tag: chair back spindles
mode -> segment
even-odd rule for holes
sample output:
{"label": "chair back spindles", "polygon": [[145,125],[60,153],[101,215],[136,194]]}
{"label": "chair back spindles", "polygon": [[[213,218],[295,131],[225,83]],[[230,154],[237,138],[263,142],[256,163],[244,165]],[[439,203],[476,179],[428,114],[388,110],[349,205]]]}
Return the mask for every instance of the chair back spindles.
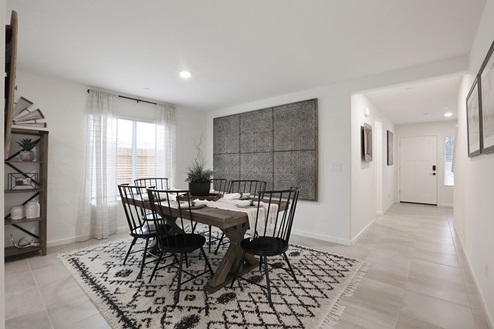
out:
{"label": "chair back spindles", "polygon": [[211,184],[211,189],[213,192],[220,193],[227,193],[228,183],[227,179],[221,178],[214,178],[210,180]]}
{"label": "chair back spindles", "polygon": [[161,190],[167,190],[169,189],[168,182],[168,178],[140,178],[134,180],[134,184],[137,186],[150,187]]}
{"label": "chair back spindles", "polygon": [[261,192],[265,191],[267,185],[267,181],[256,180],[243,179],[239,180],[231,180],[229,184],[228,193],[249,193],[252,195],[256,195]]}
{"label": "chair back spindles", "polygon": [[119,184],[118,187],[124,211],[130,231],[132,231],[138,228],[150,229],[150,222],[145,220],[146,212],[142,206],[143,196],[145,196],[147,192],[145,187],[137,186],[133,186],[126,184]]}
{"label": "chair back spindles", "polygon": [[265,191],[260,193],[257,199],[258,203],[255,225],[255,236],[269,236],[289,242],[295,212],[297,204],[299,191],[296,189],[291,189],[289,190]]}

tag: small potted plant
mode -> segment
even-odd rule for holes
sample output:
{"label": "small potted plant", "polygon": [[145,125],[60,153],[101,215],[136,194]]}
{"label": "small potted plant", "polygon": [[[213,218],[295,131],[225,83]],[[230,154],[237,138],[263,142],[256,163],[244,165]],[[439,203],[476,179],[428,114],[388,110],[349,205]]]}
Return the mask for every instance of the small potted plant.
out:
{"label": "small potted plant", "polygon": [[35,158],[35,154],[33,150],[32,149],[37,146],[40,140],[39,139],[34,141],[32,139],[28,138],[24,138],[19,141],[17,141],[17,143],[22,149],[20,152],[19,156],[19,160],[24,161],[33,161]]}
{"label": "small potted plant", "polygon": [[194,161],[191,166],[188,167],[186,172],[187,176],[186,182],[189,182],[189,187],[190,193],[194,196],[205,196],[209,195],[210,189],[210,181],[213,175],[213,171],[206,168],[206,162],[202,156],[202,152],[200,148],[202,141],[198,144],[195,145],[198,151],[197,157]]}
{"label": "small potted plant", "polygon": [[210,181],[213,175],[213,171],[205,168],[205,161],[196,159],[191,166],[188,167],[187,172],[187,177],[186,181],[189,182],[189,190],[193,196],[205,196],[209,195],[210,187]]}

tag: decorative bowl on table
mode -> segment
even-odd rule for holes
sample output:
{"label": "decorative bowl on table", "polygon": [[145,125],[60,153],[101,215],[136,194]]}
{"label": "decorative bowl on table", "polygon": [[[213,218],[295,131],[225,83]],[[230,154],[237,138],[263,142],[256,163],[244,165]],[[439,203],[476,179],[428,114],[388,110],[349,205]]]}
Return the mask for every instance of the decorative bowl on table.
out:
{"label": "decorative bowl on table", "polygon": [[203,196],[190,196],[182,195],[177,197],[178,201],[186,201],[188,198],[202,200],[211,201],[215,201],[219,200],[222,196],[222,194],[220,193],[209,193],[209,195]]}

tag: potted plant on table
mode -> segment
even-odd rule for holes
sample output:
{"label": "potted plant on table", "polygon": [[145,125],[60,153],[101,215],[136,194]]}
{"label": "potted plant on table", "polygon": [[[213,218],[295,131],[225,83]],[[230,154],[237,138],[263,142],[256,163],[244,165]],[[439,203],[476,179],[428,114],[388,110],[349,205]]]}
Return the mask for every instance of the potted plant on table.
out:
{"label": "potted plant on table", "polygon": [[213,175],[213,171],[206,168],[206,162],[202,156],[202,152],[200,148],[201,141],[198,145],[196,142],[196,147],[198,151],[197,156],[192,165],[188,167],[186,172],[187,176],[186,182],[190,183],[189,184],[189,188],[190,192],[193,196],[205,196],[209,195],[210,189],[210,181]]}
{"label": "potted plant on table", "polygon": [[24,161],[33,161],[35,158],[35,154],[33,150],[32,149],[37,146],[40,140],[39,139],[34,141],[30,138],[24,138],[19,141],[17,141],[17,143],[22,149],[19,154],[19,160]]}
{"label": "potted plant on table", "polygon": [[193,196],[205,196],[209,195],[210,187],[210,181],[214,171],[205,168],[205,161],[201,159],[198,160],[196,159],[191,166],[188,167],[187,172],[187,177],[186,181],[189,182],[189,190]]}

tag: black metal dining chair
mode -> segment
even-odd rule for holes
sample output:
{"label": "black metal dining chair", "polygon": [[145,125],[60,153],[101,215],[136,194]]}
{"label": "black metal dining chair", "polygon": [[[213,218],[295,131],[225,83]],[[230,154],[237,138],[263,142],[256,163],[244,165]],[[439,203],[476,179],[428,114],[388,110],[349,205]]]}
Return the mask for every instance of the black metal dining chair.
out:
{"label": "black metal dining chair", "polygon": [[[228,193],[249,193],[251,196],[251,198],[255,198],[259,193],[265,191],[267,185],[267,181],[244,179],[240,180],[230,180],[228,184]],[[225,235],[223,233],[218,240],[218,244],[214,253],[217,254],[218,251],[221,245],[225,244],[224,239]]]}
{"label": "black metal dining chair", "polygon": [[[135,253],[142,252],[142,257],[140,270],[138,278],[141,278],[145,264],[152,262],[146,262],[147,256],[150,256],[148,249],[150,240],[154,240],[156,235],[156,224],[152,216],[150,216],[143,207],[143,200],[147,194],[146,188],[141,186],[133,186],[126,184],[120,184],[118,187],[129,229],[129,234],[133,239],[125,257],[123,264],[125,265],[130,254]],[[132,251],[132,250],[138,239],[144,239],[145,241],[144,249],[136,250]],[[156,261],[153,256],[152,261]]]}
{"label": "black metal dining chair", "polygon": [[[180,286],[209,272],[212,276],[213,272],[206,254],[203,247],[206,242],[206,238],[200,234],[194,232],[195,224],[191,210],[191,204],[192,200],[189,191],[185,190],[161,190],[148,188],[147,190],[153,218],[157,224],[157,232],[156,237],[160,253],[156,264],[151,275],[149,282],[151,282],[157,271],[165,254],[172,254],[175,261],[162,267],[174,266],[178,266],[177,281],[177,286],[175,294],[175,303],[178,303],[180,294]],[[184,258],[187,262],[187,255],[199,249],[205,261],[205,271],[198,273],[193,273],[183,268]],[[182,271],[191,277],[182,283]],[[169,230],[163,229],[170,226]],[[177,255],[180,255],[177,261]]]}
{"label": "black metal dining chair", "polygon": [[136,186],[151,187],[162,190],[167,190],[169,189],[168,182],[168,178],[139,178],[134,180],[134,183]]}
{"label": "black metal dining chair", "polygon": [[266,181],[259,180],[243,179],[238,180],[230,180],[228,188],[228,193],[248,193],[253,196],[260,192],[265,190],[267,185]]}
{"label": "black metal dining chair", "polygon": [[[298,200],[299,191],[296,187],[288,190],[268,191],[261,192],[257,200],[258,201],[256,218],[254,227],[251,227],[251,236],[241,241],[241,247],[244,253],[240,259],[245,259],[246,252],[260,257],[260,263],[259,270],[261,270],[263,263],[266,280],[266,287],[256,282],[248,279],[244,279],[263,288],[267,289],[268,299],[270,306],[273,307],[271,296],[270,282],[269,277],[268,258],[282,254],[294,279],[298,283],[297,279],[285,251],[289,250],[289,241],[296,208]],[[239,271],[243,263],[239,262],[230,287],[232,287],[238,276]]]}

